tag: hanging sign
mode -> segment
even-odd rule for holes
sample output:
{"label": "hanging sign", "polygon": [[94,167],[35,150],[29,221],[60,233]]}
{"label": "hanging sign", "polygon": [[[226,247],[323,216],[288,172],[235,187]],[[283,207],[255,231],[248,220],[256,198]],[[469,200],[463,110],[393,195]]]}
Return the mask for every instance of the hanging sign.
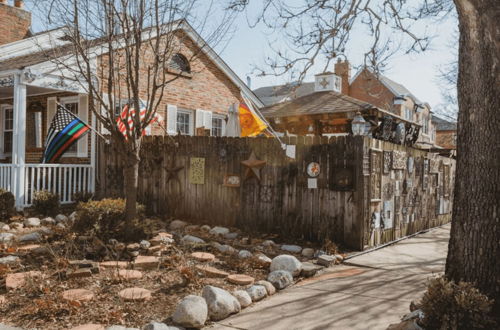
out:
{"label": "hanging sign", "polygon": [[189,180],[191,184],[204,184],[205,161],[205,158],[192,157],[190,160],[189,176]]}
{"label": "hanging sign", "polygon": [[320,172],[320,167],[319,163],[315,162],[312,162],[307,165],[307,173],[309,176],[314,178],[319,176]]}

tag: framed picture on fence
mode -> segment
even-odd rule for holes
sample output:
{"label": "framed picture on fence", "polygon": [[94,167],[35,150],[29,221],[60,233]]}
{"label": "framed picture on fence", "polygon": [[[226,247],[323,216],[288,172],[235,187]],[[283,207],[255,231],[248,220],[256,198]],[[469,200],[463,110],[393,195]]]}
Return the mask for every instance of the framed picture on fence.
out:
{"label": "framed picture on fence", "polygon": [[335,191],[353,191],[355,188],[355,172],[353,166],[347,166],[345,167],[332,167],[329,185],[329,189]]}

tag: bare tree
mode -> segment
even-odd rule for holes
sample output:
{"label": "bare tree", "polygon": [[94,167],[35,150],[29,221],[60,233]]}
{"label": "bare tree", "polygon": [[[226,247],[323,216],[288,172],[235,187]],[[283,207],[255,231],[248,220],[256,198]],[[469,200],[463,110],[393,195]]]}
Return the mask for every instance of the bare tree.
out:
{"label": "bare tree", "polygon": [[[365,64],[377,68],[395,48],[408,52],[426,50],[430,37],[416,33],[413,25],[424,19],[438,20],[456,11],[459,25],[458,94],[458,151],[452,226],[446,270],[446,276],[452,280],[472,282],[482,291],[495,300],[494,313],[500,315],[500,225],[499,189],[500,185],[500,130],[497,126],[500,122],[500,2],[496,0],[378,0],[305,0],[301,2],[292,2],[281,0],[261,0],[262,10],[256,23],[262,22],[287,42],[287,49],[276,49],[274,56],[267,59],[267,66],[261,73],[279,75],[292,73],[302,79],[308,70],[321,57],[326,58],[328,67],[330,60],[344,54],[355,29],[367,29],[366,37],[371,41],[366,43]],[[230,8],[234,10],[244,10],[251,0],[233,0]]]}
{"label": "bare tree", "polygon": [[[208,43],[214,46],[224,41],[233,20],[231,12],[223,11],[224,15],[220,14],[215,5],[216,1],[186,0],[38,0],[35,5],[44,18],[47,26],[54,25],[62,26],[65,32],[66,45],[53,48],[46,52],[59,71],[66,77],[81,82],[89,97],[89,108],[101,124],[110,132],[111,140],[118,148],[123,159],[124,169],[126,204],[126,219],[128,223],[136,217],[136,206],[141,144],[144,131],[155,118],[170,83],[184,73],[169,67],[173,55],[178,53],[189,54],[187,60],[190,64],[201,54]],[[198,33],[204,33],[206,43],[199,47],[186,47],[191,41],[181,28],[191,28],[188,21],[194,22]],[[119,116],[125,105],[136,110],[131,116],[132,122]],[[125,134],[118,129],[119,123],[125,127]],[[139,109],[146,109],[145,113],[141,116]]]}

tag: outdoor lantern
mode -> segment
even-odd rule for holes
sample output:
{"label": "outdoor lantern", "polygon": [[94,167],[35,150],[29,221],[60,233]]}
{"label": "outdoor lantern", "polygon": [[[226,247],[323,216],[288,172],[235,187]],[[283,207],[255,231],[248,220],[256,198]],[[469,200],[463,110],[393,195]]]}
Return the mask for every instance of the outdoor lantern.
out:
{"label": "outdoor lantern", "polygon": [[366,122],[365,120],[359,111],[358,111],[353,119],[351,123],[352,131],[353,135],[356,136],[360,135],[364,135],[366,131]]}

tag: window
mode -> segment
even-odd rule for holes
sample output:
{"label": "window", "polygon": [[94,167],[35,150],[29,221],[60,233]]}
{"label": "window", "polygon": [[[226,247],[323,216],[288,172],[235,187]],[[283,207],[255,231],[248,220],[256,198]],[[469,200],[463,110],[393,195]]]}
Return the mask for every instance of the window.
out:
{"label": "window", "polygon": [[177,132],[178,132],[182,135],[194,135],[193,128],[193,112],[188,110],[178,110],[177,113]]}
{"label": "window", "polygon": [[11,107],[7,107],[5,108],[4,108],[2,121],[3,123],[3,153],[5,154],[9,154],[12,152],[13,134],[13,108]]}
{"label": "window", "polygon": [[409,121],[413,121],[413,113],[412,109],[409,109],[411,108],[405,106],[404,109],[404,113],[403,115],[404,119],[408,120]]}
{"label": "window", "polygon": [[173,55],[171,59],[169,64],[169,68],[178,71],[182,72],[189,73],[191,72],[188,60],[187,59],[184,55],[178,53]]}
{"label": "window", "polygon": [[[78,116],[78,112],[79,106],[77,97],[72,97],[70,98],[63,98],[61,99],[61,103],[66,109],[70,111],[77,116]],[[78,149],[77,143],[74,143],[65,153],[66,156],[74,156],[70,154],[76,154]]]}
{"label": "window", "polygon": [[223,136],[224,134],[224,126],[225,122],[223,118],[221,117],[216,117],[215,114],[212,118],[212,126],[211,135],[214,136]]}

